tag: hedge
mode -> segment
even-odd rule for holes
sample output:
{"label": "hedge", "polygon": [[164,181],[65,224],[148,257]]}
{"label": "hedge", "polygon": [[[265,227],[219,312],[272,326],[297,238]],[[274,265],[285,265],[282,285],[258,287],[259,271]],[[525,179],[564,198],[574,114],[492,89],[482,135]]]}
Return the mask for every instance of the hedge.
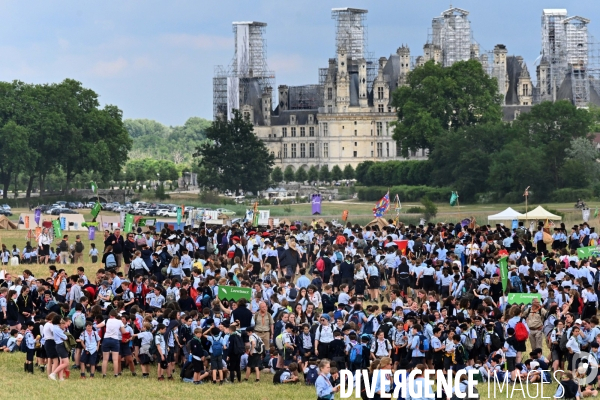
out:
{"label": "hedge", "polygon": [[[406,201],[417,201],[426,196],[431,200],[435,202],[444,202],[449,201],[452,189],[444,187],[412,186],[401,185],[403,186],[394,186],[389,188],[390,194],[390,201],[393,202],[396,194],[398,194],[401,202]],[[388,189],[387,187],[378,186],[362,187],[358,188],[358,197],[360,201],[378,201],[387,193]]]}
{"label": "hedge", "polygon": [[430,178],[433,168],[432,164],[428,161],[420,161],[412,160],[410,161],[364,162],[357,166],[355,175],[359,183],[368,186],[373,186],[422,185],[430,185]]}

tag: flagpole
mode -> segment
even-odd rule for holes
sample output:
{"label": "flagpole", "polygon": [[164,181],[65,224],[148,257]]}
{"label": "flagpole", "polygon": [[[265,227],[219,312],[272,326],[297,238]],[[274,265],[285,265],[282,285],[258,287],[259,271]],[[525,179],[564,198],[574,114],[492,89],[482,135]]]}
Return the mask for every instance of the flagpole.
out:
{"label": "flagpole", "polygon": [[530,187],[529,185],[525,190],[524,194],[526,202],[526,229],[530,229],[528,227],[528,190]]}
{"label": "flagpole", "polygon": [[[460,206],[458,192],[456,192],[457,197],[456,201],[457,200],[458,213],[459,221],[461,221],[461,219]],[[463,222],[459,222],[461,223]]]}

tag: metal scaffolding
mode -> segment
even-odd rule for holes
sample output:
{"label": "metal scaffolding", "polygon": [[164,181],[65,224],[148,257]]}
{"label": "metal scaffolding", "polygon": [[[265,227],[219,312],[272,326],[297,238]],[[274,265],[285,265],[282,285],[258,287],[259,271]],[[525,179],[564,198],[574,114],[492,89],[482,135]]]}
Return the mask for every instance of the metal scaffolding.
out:
{"label": "metal scaffolding", "polygon": [[442,58],[441,62],[444,67],[448,67],[458,61],[465,61],[471,59],[471,32],[470,21],[467,19],[469,12],[463,9],[453,7],[444,11],[441,16],[433,18],[431,31],[428,35],[428,44],[432,44],[440,49]]}
{"label": "metal scaffolding", "polygon": [[266,29],[267,23],[249,21],[251,22],[233,22],[233,30],[235,42],[234,58],[229,66],[215,66],[215,75],[213,79],[213,108],[214,118],[226,115],[230,118],[232,109],[238,109],[245,105],[257,106],[256,101],[265,91],[267,87],[275,87],[275,73],[269,70],[267,64]]}

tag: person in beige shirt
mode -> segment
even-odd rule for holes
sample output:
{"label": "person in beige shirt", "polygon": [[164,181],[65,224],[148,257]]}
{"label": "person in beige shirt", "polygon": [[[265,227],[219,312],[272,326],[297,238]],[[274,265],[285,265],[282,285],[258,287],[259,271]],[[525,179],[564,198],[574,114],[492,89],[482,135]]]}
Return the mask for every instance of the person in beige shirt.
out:
{"label": "person in beige shirt", "polygon": [[274,331],[274,321],[271,315],[268,311],[267,306],[265,302],[260,302],[258,312],[253,316],[254,322],[255,332],[262,340],[266,347],[268,346]]}

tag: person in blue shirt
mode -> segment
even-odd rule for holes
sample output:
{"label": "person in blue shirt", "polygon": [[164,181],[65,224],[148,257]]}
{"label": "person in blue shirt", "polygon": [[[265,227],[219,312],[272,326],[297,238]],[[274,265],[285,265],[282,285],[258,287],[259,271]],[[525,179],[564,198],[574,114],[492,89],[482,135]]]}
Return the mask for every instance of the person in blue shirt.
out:
{"label": "person in blue shirt", "polygon": [[[393,381],[392,360],[388,357],[383,357],[380,361],[378,370],[380,370],[378,377],[375,382],[375,393],[373,399],[377,400],[383,398],[382,394],[391,392],[391,385]],[[387,381],[384,386],[383,384],[384,377],[387,377]]]}
{"label": "person in blue shirt", "polygon": [[409,347],[412,351],[412,366],[423,363],[424,361],[425,353],[421,352],[419,347],[420,341],[420,336],[422,333],[422,326],[416,323],[412,328],[412,339]]}
{"label": "person in blue shirt", "polygon": [[300,268],[300,276],[297,281],[295,285],[299,291],[302,288],[308,288],[311,282],[309,278],[305,276],[306,271],[303,267],[301,270]]}
{"label": "person in blue shirt", "polygon": [[48,379],[54,380],[58,377],[60,381],[64,380],[63,375],[64,370],[69,367],[69,354],[65,346],[64,342],[68,340],[68,338],[65,333],[67,326],[67,321],[63,320],[60,315],[56,315],[52,320],[52,330],[56,346],[56,351],[60,360],[57,368],[53,370]]}
{"label": "person in blue shirt", "polygon": [[329,360],[324,359],[320,361],[319,368],[319,375],[316,380],[315,385],[317,396],[317,400],[332,400],[334,397],[334,393],[338,392],[341,386],[333,386],[330,380],[330,372],[331,368]]}

